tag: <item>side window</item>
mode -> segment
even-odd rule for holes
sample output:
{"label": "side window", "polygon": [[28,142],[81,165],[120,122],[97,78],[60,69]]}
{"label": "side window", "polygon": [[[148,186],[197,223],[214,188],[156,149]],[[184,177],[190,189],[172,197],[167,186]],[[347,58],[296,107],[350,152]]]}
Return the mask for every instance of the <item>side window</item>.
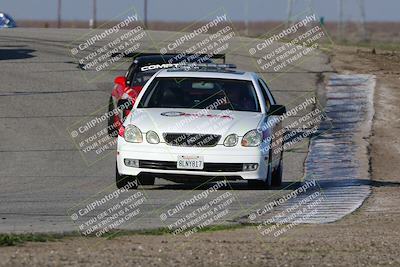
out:
{"label": "side window", "polygon": [[269,98],[266,90],[267,90],[261,80],[259,78],[258,82],[262,92],[263,96],[264,97],[267,109],[269,109],[271,105],[271,102]]}
{"label": "side window", "polygon": [[136,67],[134,63],[132,63],[130,67],[129,68],[129,69],[125,75],[125,76],[127,79],[127,85],[129,86],[133,79],[135,67]]}

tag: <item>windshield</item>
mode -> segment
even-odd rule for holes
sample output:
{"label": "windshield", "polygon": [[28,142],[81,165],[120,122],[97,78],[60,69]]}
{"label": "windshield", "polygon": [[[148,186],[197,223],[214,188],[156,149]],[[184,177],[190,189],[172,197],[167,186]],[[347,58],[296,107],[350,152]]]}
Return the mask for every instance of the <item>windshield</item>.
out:
{"label": "windshield", "polygon": [[204,78],[183,78],[155,78],[142,97],[138,106],[140,108],[181,108],[202,109],[207,108],[211,109],[224,110],[246,111],[253,112],[260,112],[260,107],[255,90],[251,81],[226,79]]}
{"label": "windshield", "polygon": [[150,70],[152,71],[140,72],[135,73],[135,74],[130,84],[132,85],[130,86],[142,86],[142,88],[145,84],[158,70]]}

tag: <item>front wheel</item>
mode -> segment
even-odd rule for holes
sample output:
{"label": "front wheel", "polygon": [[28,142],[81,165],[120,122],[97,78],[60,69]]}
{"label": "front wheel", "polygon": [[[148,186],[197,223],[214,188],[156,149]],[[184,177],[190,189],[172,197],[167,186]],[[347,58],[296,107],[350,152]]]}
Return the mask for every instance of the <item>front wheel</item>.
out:
{"label": "front wheel", "polygon": [[[266,189],[270,187],[271,187],[272,177],[272,168],[271,159],[270,155],[268,160],[267,167],[267,174],[265,180],[248,180],[248,186],[251,188]],[[271,153],[270,154],[271,156]]]}
{"label": "front wheel", "polygon": [[272,173],[272,177],[271,184],[272,186],[277,187],[281,186],[282,182],[283,170],[283,161],[281,157],[278,168]]}
{"label": "front wheel", "polygon": [[139,176],[137,178],[139,184],[142,185],[154,185],[155,183],[155,177],[153,175],[149,174],[139,174]]}
{"label": "front wheel", "polygon": [[[108,126],[107,124],[108,135],[111,137],[117,137],[118,135],[118,130],[115,126],[115,121],[114,116],[116,116],[117,115],[113,115],[108,117]],[[112,96],[111,96],[109,100],[109,114],[113,114],[114,106]]]}
{"label": "front wheel", "polygon": [[138,185],[138,180],[137,182],[136,176],[122,175],[121,176],[118,170],[118,168],[116,165],[116,186],[119,190],[120,189],[124,187],[129,187],[126,189],[137,189]]}

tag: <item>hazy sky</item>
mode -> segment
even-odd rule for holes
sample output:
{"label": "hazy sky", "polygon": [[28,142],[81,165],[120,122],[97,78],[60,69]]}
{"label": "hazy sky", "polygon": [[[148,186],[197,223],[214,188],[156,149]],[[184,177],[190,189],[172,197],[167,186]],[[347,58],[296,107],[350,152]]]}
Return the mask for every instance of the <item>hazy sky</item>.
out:
{"label": "hazy sky", "polygon": [[[250,20],[281,20],[286,18],[288,1],[284,0],[148,0],[149,12],[148,11],[149,20],[186,21],[192,21],[203,17],[219,7],[224,7],[229,17],[233,20],[243,20],[247,13]],[[1,0],[0,5],[0,11],[8,13],[18,21],[18,19],[56,19],[57,4],[57,0]],[[366,14],[367,20],[380,21],[400,21],[400,0],[365,0]],[[98,19],[105,20],[111,19],[130,7],[135,6],[138,12],[139,16],[143,17],[143,0],[97,0],[98,12]],[[87,20],[91,17],[92,3],[93,0],[62,0],[62,18],[69,20]],[[338,20],[338,4],[339,0],[313,0],[313,6],[319,16],[323,16],[328,20]],[[345,4],[345,11],[344,15],[345,19],[360,20],[360,12],[357,4],[359,0],[344,0]],[[307,8],[309,0],[294,0],[295,4],[295,8],[294,13],[303,11]]]}

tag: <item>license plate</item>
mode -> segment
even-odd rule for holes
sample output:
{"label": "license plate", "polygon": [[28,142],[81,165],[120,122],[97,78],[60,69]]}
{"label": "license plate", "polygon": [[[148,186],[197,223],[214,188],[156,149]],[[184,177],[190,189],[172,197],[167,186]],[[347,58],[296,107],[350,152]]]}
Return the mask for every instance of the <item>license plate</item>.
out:
{"label": "license plate", "polygon": [[203,157],[199,156],[178,156],[177,164],[177,168],[180,169],[199,169],[199,170],[203,169],[204,165],[204,162]]}

